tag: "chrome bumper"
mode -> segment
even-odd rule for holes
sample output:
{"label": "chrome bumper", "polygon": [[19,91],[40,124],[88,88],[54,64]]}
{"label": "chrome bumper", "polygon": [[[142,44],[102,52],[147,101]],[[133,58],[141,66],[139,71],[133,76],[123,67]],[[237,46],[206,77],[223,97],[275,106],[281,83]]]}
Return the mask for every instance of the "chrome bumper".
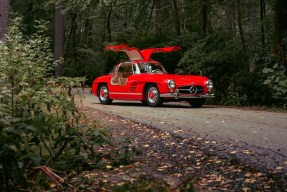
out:
{"label": "chrome bumper", "polygon": [[172,93],[160,94],[160,97],[165,98],[183,99],[196,98],[204,98],[208,99],[216,97],[215,96],[215,94],[213,93],[208,93],[204,95],[187,94],[183,94],[178,92],[178,90],[174,93]]}

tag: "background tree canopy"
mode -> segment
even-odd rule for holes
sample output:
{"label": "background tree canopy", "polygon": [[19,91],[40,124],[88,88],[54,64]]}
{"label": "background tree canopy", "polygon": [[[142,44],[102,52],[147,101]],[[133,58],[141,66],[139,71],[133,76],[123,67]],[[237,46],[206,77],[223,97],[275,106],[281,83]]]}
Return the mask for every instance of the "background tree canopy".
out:
{"label": "background tree canopy", "polygon": [[[44,20],[49,22],[49,29],[46,35],[56,40],[51,44],[56,59],[64,57],[64,63],[59,63],[58,75],[74,76],[87,76],[87,84],[91,84],[94,78],[108,72],[120,60],[126,59],[123,53],[114,54],[102,51],[107,44],[116,44],[125,43],[131,46],[142,48],[175,45],[180,45],[183,49],[180,53],[162,54],[154,54],[154,59],[161,61],[168,71],[189,74],[197,74],[201,71],[205,75],[213,79],[217,92],[217,102],[236,105],[273,105],[286,106],[287,94],[286,60],[287,42],[287,2],[283,0],[195,0],[48,0],[44,1],[38,0],[31,0],[23,1],[11,0],[10,4],[12,17],[20,14],[23,18],[22,32],[27,35],[34,33],[36,20]],[[60,22],[62,17],[65,22]]]}

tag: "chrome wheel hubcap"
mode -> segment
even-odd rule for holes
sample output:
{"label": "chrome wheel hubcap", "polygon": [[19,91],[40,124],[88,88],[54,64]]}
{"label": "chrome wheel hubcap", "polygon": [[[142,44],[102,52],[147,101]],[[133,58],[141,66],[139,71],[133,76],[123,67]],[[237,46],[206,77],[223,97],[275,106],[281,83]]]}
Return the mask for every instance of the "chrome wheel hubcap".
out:
{"label": "chrome wheel hubcap", "polygon": [[158,101],[159,95],[158,90],[155,88],[153,87],[149,89],[148,94],[148,101],[151,103],[156,103]]}
{"label": "chrome wheel hubcap", "polygon": [[100,94],[99,95],[101,100],[104,101],[107,99],[108,95],[108,91],[107,87],[101,87],[100,92]]}

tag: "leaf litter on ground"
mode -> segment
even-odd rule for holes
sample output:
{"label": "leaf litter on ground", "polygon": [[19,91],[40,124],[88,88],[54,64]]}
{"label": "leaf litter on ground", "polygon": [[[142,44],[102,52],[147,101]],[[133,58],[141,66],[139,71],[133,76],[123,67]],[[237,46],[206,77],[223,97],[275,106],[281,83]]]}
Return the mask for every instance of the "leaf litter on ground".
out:
{"label": "leaf litter on ground", "polygon": [[[190,139],[182,138],[172,133],[162,131],[158,129],[136,122],[118,117],[110,114],[106,114],[91,108],[84,106],[80,106],[80,111],[86,115],[85,124],[95,121],[102,127],[109,127],[114,139],[121,140],[128,138],[141,150],[141,155],[135,157],[134,161],[127,165],[117,165],[119,166],[106,165],[106,169],[102,170],[94,170],[77,175],[77,178],[83,177],[80,179],[73,179],[70,181],[75,181],[72,185],[77,187],[80,192],[80,186],[86,186],[82,190],[90,189],[92,191],[123,191],[127,190],[138,191],[147,191],[153,189],[161,189],[164,191],[262,191],[286,191],[287,185],[287,175],[281,172],[281,168],[279,165],[276,170],[260,170],[256,168],[232,158],[219,156],[216,150],[217,141],[208,141],[203,138],[194,136]],[[207,150],[202,144],[214,145],[214,148]],[[251,153],[249,149],[244,149],[242,153],[247,154]],[[237,154],[238,151],[230,151],[231,156]],[[79,182],[85,183],[85,185],[79,185]]]}

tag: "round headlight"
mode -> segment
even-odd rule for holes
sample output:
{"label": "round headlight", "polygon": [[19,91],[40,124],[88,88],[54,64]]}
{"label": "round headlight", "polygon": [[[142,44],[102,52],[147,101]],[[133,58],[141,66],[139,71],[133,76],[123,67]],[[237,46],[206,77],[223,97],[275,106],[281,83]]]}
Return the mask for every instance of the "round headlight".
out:
{"label": "round headlight", "polygon": [[210,90],[213,89],[214,85],[213,87],[213,83],[210,79],[208,82],[207,80],[206,86],[207,84],[207,88]]}
{"label": "round headlight", "polygon": [[170,89],[174,89],[176,86],[176,84],[174,80],[168,80],[168,86]]}

